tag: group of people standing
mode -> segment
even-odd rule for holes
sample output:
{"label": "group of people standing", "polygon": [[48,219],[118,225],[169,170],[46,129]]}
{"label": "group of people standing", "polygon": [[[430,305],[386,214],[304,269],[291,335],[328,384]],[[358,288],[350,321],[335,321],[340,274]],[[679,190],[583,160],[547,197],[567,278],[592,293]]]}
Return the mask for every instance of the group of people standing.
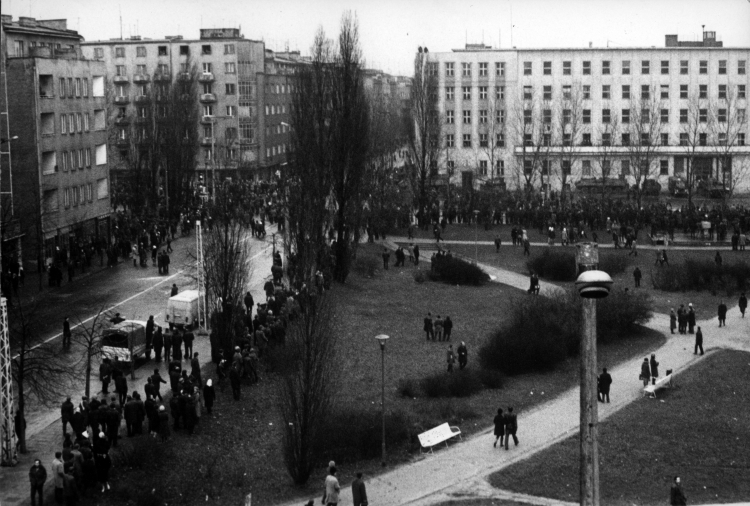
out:
{"label": "group of people standing", "polygon": [[423,331],[426,333],[426,341],[450,341],[453,327],[453,323],[449,315],[443,320],[439,314],[434,319],[429,311],[424,319]]}
{"label": "group of people standing", "polygon": [[681,304],[676,313],[673,307],[670,310],[670,330],[673,335],[676,328],[680,334],[684,334],[688,333],[693,334],[696,326],[696,314],[692,303],[689,303],[687,309],[685,309],[684,304]]}

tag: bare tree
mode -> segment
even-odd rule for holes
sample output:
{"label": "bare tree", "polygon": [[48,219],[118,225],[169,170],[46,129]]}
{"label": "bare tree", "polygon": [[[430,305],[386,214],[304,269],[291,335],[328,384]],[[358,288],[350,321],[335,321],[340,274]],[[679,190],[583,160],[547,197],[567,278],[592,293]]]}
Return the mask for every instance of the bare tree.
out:
{"label": "bare tree", "polygon": [[302,296],[300,303],[303,309],[300,317],[290,322],[287,332],[284,353],[284,367],[278,393],[279,405],[285,431],[283,442],[285,464],[290,475],[297,484],[304,484],[308,479],[315,463],[324,422],[330,412],[338,382],[338,367],[335,355],[336,347],[336,335],[333,329],[333,303],[325,295]]}
{"label": "bare tree", "polygon": [[603,213],[605,197],[608,195],[608,182],[612,173],[614,161],[618,159],[617,154],[617,149],[614,145],[616,139],[620,136],[619,115],[610,116],[609,121],[599,123],[596,136],[597,146],[594,157],[595,162],[594,173],[594,177],[601,176],[600,195],[600,206]]}
{"label": "bare tree", "polygon": [[692,208],[693,197],[696,187],[696,171],[698,158],[703,158],[703,147],[707,145],[709,110],[706,104],[694,95],[688,100],[686,109],[680,110],[680,120],[679,143],[684,155],[682,159],[683,169],[688,197],[688,208]]}
{"label": "bare tree", "polygon": [[552,122],[551,98],[541,100],[530,86],[524,88],[514,105],[512,129],[515,140],[514,144],[521,148],[520,154],[516,154],[514,166],[517,179],[519,183],[523,180],[525,184],[525,191],[529,196],[533,191],[534,181],[539,178],[540,188],[544,189],[545,177],[549,177],[549,165],[548,156],[551,144]]}
{"label": "bare tree", "polygon": [[556,117],[557,123],[553,129],[556,139],[559,171],[558,175],[561,186],[561,204],[565,207],[568,183],[568,179],[571,175],[575,155],[583,133],[583,95],[581,85],[577,83],[569,86],[563,86],[563,95],[557,103]]}
{"label": "bare tree", "polygon": [[726,201],[732,197],[737,187],[747,176],[750,164],[746,156],[733,157],[739,145],[744,145],[748,122],[745,108],[740,106],[744,99],[739,99],[735,91],[735,87],[730,85],[719,85],[719,99],[710,105],[710,118],[709,129],[712,139],[712,145],[714,154],[717,159],[722,176],[722,181],[725,188],[724,196]]}
{"label": "bare tree", "polygon": [[90,384],[93,367],[91,364],[101,356],[101,341],[102,333],[105,328],[109,327],[108,320],[108,315],[105,310],[105,305],[103,302],[96,314],[91,319],[86,319],[76,318],[76,327],[72,333],[71,340],[81,347],[83,352],[80,361],[84,371],[85,391],[85,396],[90,397]]}
{"label": "bare tree", "polygon": [[657,157],[661,131],[661,116],[662,102],[656,94],[658,90],[654,87],[650,87],[647,94],[643,88],[640,99],[631,102],[636,108],[629,109],[630,123],[626,122],[625,118],[621,118],[622,132],[630,137],[627,143],[627,155],[630,161],[632,174],[635,182],[634,189],[637,206],[641,207],[644,185],[645,181],[655,174],[658,168]]}
{"label": "bare tree", "polygon": [[[502,159],[506,141],[505,137],[506,115],[504,107],[504,102],[498,94],[487,90],[485,86],[484,92],[487,96],[487,107],[482,114],[480,111],[480,120],[479,129],[480,135],[485,135],[484,141],[480,136],[480,150],[485,154],[489,167],[489,179],[494,182],[498,175],[497,173],[498,161]],[[480,100],[482,100],[481,94],[480,90]]]}

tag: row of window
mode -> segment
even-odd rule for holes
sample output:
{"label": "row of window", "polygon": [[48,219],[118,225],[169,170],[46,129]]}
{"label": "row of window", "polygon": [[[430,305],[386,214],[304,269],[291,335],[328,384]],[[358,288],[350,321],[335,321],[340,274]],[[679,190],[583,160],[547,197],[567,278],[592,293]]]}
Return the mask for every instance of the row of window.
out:
{"label": "row of window", "polygon": [[[148,54],[148,46],[136,46],[136,57],[146,58]],[[115,49],[115,58],[126,58],[126,48],[123,46],[117,46]],[[209,44],[203,44],[201,47],[201,55],[213,55],[213,46]],[[167,45],[159,45],[157,48],[157,56],[169,56],[169,50]],[[224,44],[224,55],[231,55],[235,54],[235,44]],[[183,56],[190,55],[190,45],[179,45],[179,54]],[[104,57],[104,47],[95,47],[94,52],[95,58],[100,59]]]}
{"label": "row of window", "polygon": [[265,129],[266,136],[274,134],[278,134],[287,133],[289,130],[289,124],[279,124],[272,126],[267,126]]}
{"label": "row of window", "polygon": [[286,105],[281,104],[279,105],[266,105],[265,108],[265,115],[268,116],[268,115],[283,114],[287,113],[287,109]]}
{"label": "row of window", "polygon": [[61,152],[59,162],[62,172],[81,170],[85,168],[91,169],[92,165],[92,155],[90,147],[85,149],[81,148],[76,150],[64,151]]}
{"label": "row of window", "polygon": [[[233,62],[224,62],[224,74],[237,74],[237,63]],[[128,66],[124,64],[115,65],[115,75],[119,77],[127,77]],[[162,63],[157,65],[156,72],[159,75],[168,75],[170,71],[170,65]],[[148,68],[146,64],[135,64],[135,75],[148,75]],[[202,62],[201,69],[203,74],[211,74],[214,70],[214,65],[210,62]],[[180,63],[180,73],[189,73],[191,68],[189,63]],[[239,62],[239,66],[248,65],[253,65],[249,62]]]}
{"label": "row of window", "polygon": [[[652,86],[644,83],[640,88],[640,98],[645,101],[657,96],[661,99],[670,99],[670,85]],[[736,91],[732,96],[731,92],[732,88],[725,84],[720,84],[717,88],[718,99],[746,99],[746,85],[740,84],[736,86]],[[634,99],[633,85],[621,85],[621,99]],[[561,90],[562,98],[566,100],[573,100],[573,85],[562,85]],[[494,100],[499,101],[505,101],[505,86],[494,86]],[[445,86],[445,101],[454,101],[456,95],[455,86]],[[543,85],[542,100],[553,100],[553,87],[549,85]],[[461,98],[466,101],[471,100],[473,87],[469,86],[461,86]],[[523,88],[523,98],[528,101],[534,98],[534,87],[526,84]],[[478,86],[476,88],[479,99],[484,100],[488,99],[489,93],[489,86]],[[679,99],[689,99],[689,84],[679,84]],[[612,99],[612,85],[602,85],[601,99]],[[581,99],[591,100],[591,85],[581,85]],[[698,86],[698,99],[708,99],[708,85],[702,84]]]}
{"label": "row of window", "polygon": [[[59,133],[72,135],[91,131],[92,126],[91,123],[91,117],[89,112],[82,113],[60,113],[58,116]],[[55,135],[55,126],[56,122],[54,113],[42,113],[40,118],[41,136],[51,136]],[[94,117],[95,123],[92,127],[96,130],[103,130],[105,126],[104,110],[94,110]]]}
{"label": "row of window", "polygon": [[[49,47],[55,49],[62,49],[62,44],[58,43],[47,42],[41,41],[29,41],[28,44],[29,49],[40,47]],[[15,57],[23,57],[27,56],[25,49],[25,40],[15,40],[14,43]],[[75,44],[69,44],[65,46],[68,49],[75,49]]]}
{"label": "row of window", "polygon": [[293,93],[294,89],[292,84],[266,84],[265,89],[265,94],[288,94]]}
{"label": "row of window", "polygon": [[266,158],[270,158],[274,156],[284,154],[288,152],[287,144],[282,144],[266,148]]}
{"label": "row of window", "polygon": [[46,151],[42,153],[41,169],[43,175],[49,175],[59,172],[61,166],[64,171],[81,169],[85,166],[91,169],[92,163],[98,166],[107,164],[107,148],[106,144],[100,144],[95,146],[92,159],[92,152],[91,148],[63,151],[59,154],[55,151]]}
{"label": "row of window", "polygon": [[63,188],[63,203],[65,208],[74,207],[85,204],[87,200],[89,203],[93,202],[93,186],[91,182],[86,184]]}
{"label": "row of window", "polygon": [[[60,98],[89,98],[89,79],[85,78],[59,77],[57,95]],[[44,98],[50,98],[55,96],[51,76],[40,75],[40,96]]]}
{"label": "row of window", "polygon": [[[600,75],[611,75],[613,71],[612,60],[602,60],[600,64]],[[651,75],[652,60],[640,60],[640,75]],[[489,77],[490,62],[478,62],[478,77]],[[461,77],[472,77],[473,62],[462,62],[461,67]],[[592,61],[581,61],[580,75],[592,75]],[[494,73],[496,77],[505,77],[505,62],[494,62]],[[631,75],[631,60],[621,60],[620,65],[620,71],[622,75]],[[728,60],[718,60],[718,65],[716,71],[719,75],[728,75]],[[660,60],[660,75],[670,75],[671,60]],[[553,75],[553,61],[542,61],[542,75]],[[680,60],[679,74],[686,75],[690,73],[690,60]],[[573,75],[572,61],[563,61],[561,69],[562,75]],[[736,70],[737,75],[745,75],[747,71],[747,60],[738,60]],[[699,60],[698,74],[709,74],[709,60]],[[445,77],[455,77],[455,71],[454,62],[445,62]],[[533,61],[523,61],[523,75],[529,76],[533,74]],[[431,62],[428,66],[428,75],[437,76],[438,70],[438,62]]]}

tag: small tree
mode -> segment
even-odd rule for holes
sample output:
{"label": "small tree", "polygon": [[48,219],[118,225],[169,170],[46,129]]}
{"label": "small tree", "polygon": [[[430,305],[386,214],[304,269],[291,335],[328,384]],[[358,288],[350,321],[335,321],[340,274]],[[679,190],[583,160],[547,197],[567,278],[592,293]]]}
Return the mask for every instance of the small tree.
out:
{"label": "small tree", "polygon": [[632,175],[635,181],[634,188],[637,206],[640,208],[642,200],[644,183],[648,178],[654,174],[660,141],[661,125],[661,114],[662,102],[656,95],[657,91],[656,87],[650,87],[647,94],[643,89],[640,100],[631,102],[637,106],[630,110],[631,122],[627,124],[621,119],[623,133],[627,133],[630,137],[627,149],[627,155],[630,160]]}
{"label": "small tree", "polygon": [[567,190],[569,184],[568,179],[571,175],[573,162],[583,131],[583,94],[580,84],[575,84],[568,89],[564,89],[562,99],[558,103],[556,114],[557,124],[554,129],[558,147],[557,152],[559,164],[559,170],[558,174],[561,185],[561,204],[565,207]]}
{"label": "small tree", "polygon": [[522,95],[518,97],[513,108],[512,131],[515,138],[515,145],[521,148],[520,154],[516,155],[514,166],[517,180],[519,184],[523,181],[525,191],[528,197],[533,191],[534,182],[538,176],[540,183],[540,188],[544,189],[545,177],[549,177],[549,161],[547,157],[551,146],[551,133],[552,129],[551,118],[551,99],[540,100],[530,87],[524,87]]}
{"label": "small tree", "polygon": [[595,154],[595,174],[601,177],[600,196],[600,207],[603,214],[604,211],[604,201],[608,191],[607,184],[611,174],[613,174],[613,163],[618,159],[616,155],[618,149],[613,146],[620,133],[619,116],[615,115],[610,117],[608,122],[600,122],[596,136],[598,144]]}
{"label": "small tree", "polygon": [[105,311],[103,303],[97,312],[92,318],[83,320],[79,317],[76,318],[76,327],[72,332],[72,341],[82,348],[83,353],[80,359],[84,372],[85,390],[85,395],[90,398],[90,382],[93,368],[92,363],[101,356],[101,341],[102,333],[105,328],[109,327],[108,320],[109,315]]}
{"label": "small tree", "polygon": [[747,156],[733,156],[747,130],[748,121],[745,107],[740,106],[734,85],[720,85],[719,98],[711,106],[709,129],[712,139],[713,152],[717,159],[722,176],[722,181],[726,191],[724,192],[725,202],[732,197],[737,187],[746,178],[750,165]]}

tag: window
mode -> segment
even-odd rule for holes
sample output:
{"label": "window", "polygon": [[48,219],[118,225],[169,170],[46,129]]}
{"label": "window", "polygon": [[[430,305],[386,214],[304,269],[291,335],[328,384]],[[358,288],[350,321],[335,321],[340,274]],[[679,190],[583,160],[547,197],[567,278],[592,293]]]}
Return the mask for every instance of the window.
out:
{"label": "window", "polygon": [[71,135],[75,133],[75,115],[74,113],[70,113],[69,115],[68,113],[68,131]]}
{"label": "window", "polygon": [[718,98],[721,99],[726,99],[727,97],[727,85],[723,84],[721,84],[720,86],[719,84],[718,94]]}
{"label": "window", "polygon": [[584,85],[582,86],[583,92],[583,99],[588,101],[591,97],[591,86],[589,85]]}
{"label": "window", "polygon": [[505,168],[504,161],[502,160],[496,160],[496,174],[500,177],[504,177],[505,175]]}
{"label": "window", "polygon": [[85,132],[89,132],[90,130],[90,113],[86,112],[83,117],[83,128]]}
{"label": "window", "polygon": [[582,134],[582,138],[581,145],[584,146],[591,146],[592,144],[592,138],[591,133],[584,133]]}
{"label": "window", "polygon": [[602,88],[602,99],[610,99],[611,92],[610,91],[610,85],[603,85]]}
{"label": "window", "polygon": [[70,207],[70,188],[65,188],[64,191],[64,207],[66,208]]}
{"label": "window", "polygon": [[94,111],[94,130],[100,131],[106,129],[105,110],[103,109],[98,109]]}
{"label": "window", "polygon": [[81,133],[83,129],[82,120],[82,113],[76,113],[76,132]]}
{"label": "window", "polygon": [[583,75],[591,75],[591,61],[583,61],[582,72]]}
{"label": "window", "polygon": [[700,133],[699,136],[699,145],[702,146],[706,146],[707,144],[707,134],[705,133]]}
{"label": "window", "polygon": [[646,124],[650,122],[651,121],[650,114],[650,110],[645,108],[641,108],[641,113],[640,120],[641,124]]}
{"label": "window", "polygon": [[66,86],[66,79],[64,78],[59,78],[59,90],[58,90],[60,98],[64,98],[66,93],[65,94]]}
{"label": "window", "polygon": [[226,55],[230,55],[235,54],[235,45],[233,44],[225,44],[224,47],[224,54]]}
{"label": "window", "polygon": [[124,65],[116,65],[116,76],[126,76],[126,66]]}
{"label": "window", "polygon": [[687,75],[689,72],[689,61],[687,60],[681,60],[680,63],[680,74],[683,75]]}
{"label": "window", "polygon": [[602,145],[605,146],[611,146],[611,133],[603,133],[602,136]]}
{"label": "window", "polygon": [[740,99],[745,99],[746,97],[746,85],[738,85],[737,90],[737,98]]}
{"label": "window", "polygon": [[95,161],[96,165],[105,165],[107,162],[107,148],[106,144],[99,144],[101,145],[96,145],[95,150]]}
{"label": "window", "polygon": [[702,99],[706,99],[707,97],[707,85],[699,85],[699,98]]}
{"label": "window", "polygon": [[504,94],[505,90],[505,86],[496,86],[495,89],[495,100],[500,101],[504,101],[505,97]]}
{"label": "window", "polygon": [[470,148],[472,147],[471,138],[471,134],[463,134],[463,147],[466,148]]}
{"label": "window", "polygon": [[462,88],[462,92],[463,100],[471,100],[471,87],[469,86],[465,86],[463,87]]}
{"label": "window", "polygon": [[85,157],[84,156],[84,149],[79,149],[78,152],[77,157],[77,161],[78,169],[81,170],[84,168]]}
{"label": "window", "polygon": [[68,171],[68,154],[66,151],[62,151],[64,152],[61,152],[61,163],[63,173]]}
{"label": "window", "polygon": [[660,161],[660,175],[661,175],[665,176],[669,174],[668,167],[669,169],[669,164],[668,160],[664,159],[663,159],[661,160]]}
{"label": "window", "polygon": [[745,125],[746,119],[746,109],[744,108],[738,108],[737,111],[736,109],[737,113],[736,123],[740,125]]}
{"label": "window", "polygon": [[479,120],[480,124],[487,124],[488,120],[488,111],[485,109],[481,110],[480,111],[480,116]]}
{"label": "window", "polygon": [[648,60],[642,60],[642,66],[641,71],[642,75],[648,75],[650,72],[650,61]]}
{"label": "window", "polygon": [[544,133],[543,136],[542,140],[542,144],[545,146],[550,146],[551,144],[551,134],[549,133]]}
{"label": "window", "polygon": [[101,179],[97,180],[97,199],[103,199],[109,197],[108,188],[108,181],[106,177]]}
{"label": "window", "polygon": [[530,160],[524,159],[524,172],[527,176],[532,174],[533,170],[532,160]]}
{"label": "window", "polygon": [[62,134],[66,134],[67,132],[67,119],[65,114],[61,114],[60,117],[60,133]]}
{"label": "window", "polygon": [[453,99],[454,101],[454,87],[452,86],[446,86],[445,91],[446,89],[446,100],[452,101]]}
{"label": "window", "polygon": [[582,163],[582,176],[585,177],[591,177],[592,173],[591,166],[591,161],[589,160],[583,160]]}
{"label": "window", "polygon": [[89,95],[89,82],[88,78],[83,78],[82,96],[87,99]]}
{"label": "window", "polygon": [[179,51],[181,56],[189,56],[190,53],[188,45],[181,45]]}
{"label": "window", "polygon": [[669,123],[669,110],[667,109],[661,109],[660,112],[660,123],[665,124]]}
{"label": "window", "polygon": [[721,109],[718,109],[718,121],[721,123],[725,123],[727,120],[727,109],[723,108],[719,108]]}
{"label": "window", "polygon": [[496,62],[495,65],[495,75],[498,77],[504,77],[505,75],[505,63],[503,62]]}
{"label": "window", "polygon": [[661,74],[664,75],[668,75],[669,73],[670,62],[667,60],[662,60],[661,63]]}
{"label": "window", "polygon": [[708,74],[708,61],[706,60],[701,60],[699,63],[699,74]]}
{"label": "window", "polygon": [[562,118],[563,124],[570,124],[571,120],[571,109],[564,109],[563,112]]}
{"label": "window", "polygon": [[488,134],[484,133],[480,133],[480,147],[488,147]]}
{"label": "window", "polygon": [[567,176],[571,175],[571,161],[569,160],[563,160],[562,163],[562,171],[563,175],[567,175]]}
{"label": "window", "polygon": [[463,110],[463,124],[471,124],[471,110]]}
{"label": "window", "polygon": [[542,120],[544,124],[551,124],[552,120],[552,113],[551,109],[544,109],[542,112]]}
{"label": "window", "polygon": [[188,65],[188,63],[180,63],[180,73],[184,74],[188,74],[190,73],[190,69]]}
{"label": "window", "polygon": [[146,57],[146,47],[144,46],[137,46],[136,49],[136,56],[139,57]]}
{"label": "window", "polygon": [[449,124],[454,124],[454,111],[452,110],[447,110],[446,113],[446,123]]}
{"label": "window", "polygon": [[495,145],[497,147],[505,147],[505,137],[504,133],[498,133],[496,134]]}
{"label": "window", "polygon": [[543,86],[543,100],[552,100],[552,86],[548,85],[544,85],[546,86]]}
{"label": "window", "polygon": [[94,55],[95,59],[103,59],[104,55],[104,53],[103,48],[95,48],[94,51]]}
{"label": "window", "polygon": [[471,63],[469,62],[466,62],[462,63],[462,77],[471,77]]}
{"label": "window", "polygon": [[746,73],[746,69],[747,61],[745,60],[738,60],[738,66],[737,71],[738,75],[745,75]]}
{"label": "window", "polygon": [[726,145],[727,143],[727,136],[726,132],[720,132],[718,135],[718,144],[721,145]]}
{"label": "window", "polygon": [[208,62],[204,62],[202,65],[203,72],[204,74],[208,74],[212,73],[212,63]]}
{"label": "window", "polygon": [[704,109],[699,109],[699,120],[702,124],[707,122],[708,113],[708,109],[702,108]]}
{"label": "window", "polygon": [[647,160],[641,160],[640,163],[640,174],[643,176],[647,176],[649,172],[649,161]]}
{"label": "window", "polygon": [[590,124],[591,122],[591,110],[589,109],[583,109],[582,120],[584,124]]}
{"label": "window", "polygon": [[201,48],[201,54],[204,55],[211,55],[212,53],[212,46],[210,45],[202,45]]}
{"label": "window", "polygon": [[668,99],[669,97],[669,85],[661,85],[660,88],[660,98],[663,99]]}
{"label": "window", "polygon": [[566,100],[570,100],[571,98],[571,93],[572,89],[571,85],[565,85],[562,87],[562,91],[563,99]]}
{"label": "window", "polygon": [[603,61],[602,62],[602,75],[610,75],[611,71],[611,62],[607,60]]}
{"label": "window", "polygon": [[486,86],[480,86],[479,89],[479,96],[480,100],[486,100],[488,92],[487,93],[488,87]]}
{"label": "window", "polygon": [[629,99],[631,98],[630,91],[630,85],[622,85],[622,99]]}
{"label": "window", "polygon": [[532,111],[529,109],[525,109],[523,112],[524,120],[524,124],[531,124],[532,122]]}
{"label": "window", "polygon": [[649,100],[650,98],[650,90],[649,85],[642,85],[641,88],[641,99],[644,100]]}
{"label": "window", "polygon": [[453,77],[454,75],[454,63],[452,62],[446,62],[445,67],[445,73],[446,77]]}
{"label": "window", "polygon": [[632,63],[628,60],[623,60],[622,63],[622,74],[625,75],[630,75],[630,63]]}
{"label": "window", "polygon": [[541,174],[545,176],[549,175],[550,171],[550,161],[546,159],[545,159],[541,161]]}
{"label": "window", "polygon": [[143,75],[147,74],[146,69],[146,65],[141,64],[136,66],[136,74]]}
{"label": "window", "polygon": [[479,77],[487,77],[488,75],[488,63],[486,62],[480,62],[479,65]]}
{"label": "window", "polygon": [[629,124],[630,122],[630,109],[622,109],[621,114],[621,122],[624,124]]}
{"label": "window", "polygon": [[524,86],[523,89],[523,96],[524,100],[531,100],[532,98],[532,86]]}
{"label": "window", "polygon": [[680,99],[687,99],[688,97],[688,86],[687,84],[683,84],[681,85],[680,86]]}
{"label": "window", "polygon": [[607,123],[607,124],[611,122],[611,113],[610,109],[602,109],[602,123]]}
{"label": "window", "polygon": [[455,145],[454,134],[447,134],[446,137],[446,146],[447,148],[451,148],[455,147]]}
{"label": "window", "polygon": [[546,75],[551,75],[552,73],[552,62],[550,61],[544,61],[543,64],[543,74]]}
{"label": "window", "polygon": [[85,155],[85,164],[87,168],[91,168],[91,158],[92,160],[91,154],[91,150],[90,148],[86,148]]}
{"label": "window", "polygon": [[213,106],[211,105],[204,105],[203,108],[203,116],[213,116]]}
{"label": "window", "polygon": [[719,60],[718,73],[720,75],[725,75],[727,72],[727,60]]}
{"label": "window", "polygon": [[628,133],[622,133],[621,138],[621,145],[624,146],[629,146],[630,144],[630,134]]}
{"label": "window", "polygon": [[447,162],[447,166],[448,174],[451,175],[452,175],[455,167],[455,162],[452,160],[448,160]]}
{"label": "window", "polygon": [[115,50],[115,56],[118,58],[124,58],[125,56],[125,48],[123,47],[116,47]]}
{"label": "window", "polygon": [[231,62],[225,62],[224,67],[225,65],[225,73],[228,74],[235,74],[236,72],[236,67],[235,63]]}
{"label": "window", "polygon": [[488,168],[488,164],[487,160],[480,160],[479,165],[479,169],[481,177],[482,176],[487,176]]}
{"label": "window", "polygon": [[524,75],[532,75],[532,62],[526,61],[523,63],[524,72],[523,70]]}
{"label": "window", "polygon": [[167,50],[167,46],[158,46],[157,51],[158,56],[167,56],[168,54]]}
{"label": "window", "polygon": [[688,109],[680,109],[680,113],[679,118],[680,123],[688,123]]}
{"label": "window", "polygon": [[225,94],[228,95],[235,95],[236,93],[236,84],[232,83],[226,83],[225,86]]}
{"label": "window", "polygon": [[745,146],[746,144],[745,140],[746,138],[746,134],[744,133],[738,133],[737,141],[737,145],[741,146]]}

